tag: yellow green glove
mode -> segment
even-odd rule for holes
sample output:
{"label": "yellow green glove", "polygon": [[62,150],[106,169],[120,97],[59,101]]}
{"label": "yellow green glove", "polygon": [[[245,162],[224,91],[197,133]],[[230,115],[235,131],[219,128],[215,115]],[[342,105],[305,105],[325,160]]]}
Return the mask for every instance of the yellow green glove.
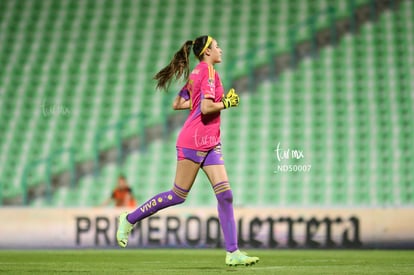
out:
{"label": "yellow green glove", "polygon": [[239,96],[238,96],[233,88],[231,88],[226,95],[227,96],[223,96],[222,100],[225,109],[232,107],[234,107],[238,106],[239,102]]}

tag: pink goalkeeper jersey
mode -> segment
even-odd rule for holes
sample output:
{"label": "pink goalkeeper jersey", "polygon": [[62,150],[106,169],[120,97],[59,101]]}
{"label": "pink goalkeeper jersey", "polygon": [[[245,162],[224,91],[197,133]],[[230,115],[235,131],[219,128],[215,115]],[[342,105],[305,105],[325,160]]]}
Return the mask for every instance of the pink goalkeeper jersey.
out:
{"label": "pink goalkeeper jersey", "polygon": [[200,62],[192,71],[186,84],[182,89],[180,93],[182,95],[188,95],[190,100],[190,112],[179,134],[176,145],[182,147],[202,151],[207,151],[213,148],[220,143],[220,112],[212,114],[204,115],[201,112],[201,100],[205,98],[211,99],[215,102],[220,102],[223,95],[223,87],[219,76],[212,66],[209,65],[205,62]]}

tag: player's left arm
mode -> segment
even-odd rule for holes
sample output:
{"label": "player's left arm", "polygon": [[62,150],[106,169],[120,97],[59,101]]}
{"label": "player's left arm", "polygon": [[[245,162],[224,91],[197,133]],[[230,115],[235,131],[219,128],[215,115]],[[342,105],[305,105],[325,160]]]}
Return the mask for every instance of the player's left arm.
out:
{"label": "player's left arm", "polygon": [[216,91],[222,91],[223,89],[219,75],[215,71],[209,67],[209,74],[207,80],[205,78],[202,83],[204,84],[202,92],[203,99],[201,101],[201,113],[204,115],[220,112],[221,110],[229,108],[238,106],[239,102],[239,97],[236,93],[234,89],[230,89],[226,96],[222,95],[221,101],[217,101],[216,95]]}
{"label": "player's left arm", "polygon": [[214,102],[212,98],[203,98],[201,102],[201,113],[204,115],[215,113],[216,113],[224,109],[224,106],[222,102]]}

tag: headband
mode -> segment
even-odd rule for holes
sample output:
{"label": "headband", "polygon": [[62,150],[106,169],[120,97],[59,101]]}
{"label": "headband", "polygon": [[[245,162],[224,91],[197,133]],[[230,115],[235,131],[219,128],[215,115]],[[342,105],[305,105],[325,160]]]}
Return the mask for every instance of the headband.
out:
{"label": "headband", "polygon": [[205,52],[208,47],[212,42],[213,38],[210,36],[208,36],[206,43],[203,48],[199,54],[200,57],[204,52]]}

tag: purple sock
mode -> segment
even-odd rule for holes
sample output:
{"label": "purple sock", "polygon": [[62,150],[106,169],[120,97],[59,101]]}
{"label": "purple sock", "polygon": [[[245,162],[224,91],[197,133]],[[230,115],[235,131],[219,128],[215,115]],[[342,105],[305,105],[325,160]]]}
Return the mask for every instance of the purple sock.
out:
{"label": "purple sock", "polygon": [[221,226],[224,236],[226,251],[232,252],[238,249],[237,236],[237,230],[234,216],[233,205],[232,206],[233,198],[232,191],[231,191],[229,183],[226,181],[214,185],[213,189],[214,189],[218,203],[218,214]]}
{"label": "purple sock", "polygon": [[128,214],[126,218],[132,225],[139,221],[145,218],[154,214],[160,210],[177,204],[183,203],[185,200],[189,191],[181,188],[174,184],[174,186],[171,190],[159,194],[150,199],[146,202],[140,206],[134,211]]}

